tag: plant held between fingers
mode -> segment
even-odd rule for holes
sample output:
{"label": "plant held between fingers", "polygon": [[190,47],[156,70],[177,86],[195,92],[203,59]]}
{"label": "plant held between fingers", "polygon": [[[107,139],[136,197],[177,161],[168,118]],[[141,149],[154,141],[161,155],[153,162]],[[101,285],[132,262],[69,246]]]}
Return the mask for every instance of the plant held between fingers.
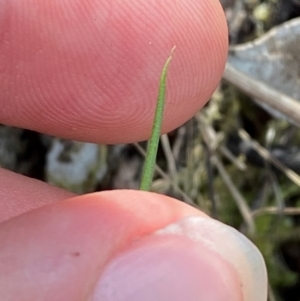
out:
{"label": "plant held between fingers", "polygon": [[150,139],[147,146],[147,152],[143,168],[142,177],[140,186],[140,190],[149,191],[151,187],[155,166],[157,154],[158,147],[161,131],[165,101],[166,87],[166,83],[167,73],[170,61],[171,61],[173,52],[176,46],[174,46],[169,57],[168,58],[163,67],[160,79],[159,89],[157,102],[152,131]]}

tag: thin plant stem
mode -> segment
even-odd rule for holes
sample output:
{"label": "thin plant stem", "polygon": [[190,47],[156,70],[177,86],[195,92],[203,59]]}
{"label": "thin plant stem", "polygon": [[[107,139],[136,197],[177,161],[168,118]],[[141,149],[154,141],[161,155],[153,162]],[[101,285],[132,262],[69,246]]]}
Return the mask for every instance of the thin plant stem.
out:
{"label": "thin plant stem", "polygon": [[169,64],[172,58],[173,52],[175,48],[174,46],[169,57],[165,63],[163,67],[160,79],[159,89],[157,102],[156,109],[152,131],[150,140],[148,142],[147,149],[147,153],[143,168],[142,177],[140,186],[140,190],[149,191],[151,188],[152,181],[154,173],[157,154],[158,146],[161,134],[161,130],[163,118],[164,107],[165,103],[166,85],[167,72]]}

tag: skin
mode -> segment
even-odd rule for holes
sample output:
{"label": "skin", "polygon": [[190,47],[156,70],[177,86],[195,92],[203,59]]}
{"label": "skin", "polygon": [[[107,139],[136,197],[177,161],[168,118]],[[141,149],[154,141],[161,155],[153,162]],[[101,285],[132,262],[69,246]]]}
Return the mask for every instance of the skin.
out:
{"label": "skin", "polygon": [[[217,0],[202,1],[194,0],[151,0],[147,1],[69,0],[44,1],[40,0],[0,0],[0,123],[33,130],[65,138],[100,143],[120,143],[138,141],[149,138],[156,102],[159,77],[161,69],[173,46],[177,47],[168,73],[167,94],[163,131],[167,132],[181,125],[206,103],[221,77],[227,55],[227,29],[221,6]],[[0,170],[0,269],[8,275],[7,280],[0,276],[0,296],[6,296],[6,300],[54,300],[48,293],[54,290],[64,300],[87,300],[99,275],[115,252],[137,237],[142,237],[186,216],[205,214],[187,205],[162,195],[135,191],[120,191],[104,192],[75,197],[70,193],[8,171]],[[74,267],[62,262],[61,273],[55,272],[54,282],[51,273],[36,273],[45,270],[45,254],[52,254],[54,259],[67,246],[83,246],[79,253],[85,255],[74,263],[80,273],[74,272]],[[89,267],[95,262],[98,266],[97,275]],[[242,294],[238,285],[231,289],[238,295]],[[109,231],[100,230],[109,225]],[[38,259],[33,263],[32,253]]]}

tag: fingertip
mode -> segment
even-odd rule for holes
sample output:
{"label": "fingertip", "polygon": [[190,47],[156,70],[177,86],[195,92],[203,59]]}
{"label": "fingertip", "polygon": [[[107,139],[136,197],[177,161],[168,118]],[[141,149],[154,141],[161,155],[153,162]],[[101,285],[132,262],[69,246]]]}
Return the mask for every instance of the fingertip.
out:
{"label": "fingertip", "polygon": [[75,197],[43,207],[0,224],[0,257],[7,260],[0,260],[0,269],[6,273],[0,273],[0,297],[9,296],[16,299],[21,295],[28,296],[27,300],[53,300],[53,292],[56,291],[57,300],[73,300],[91,298],[91,300],[141,300],[193,300],[197,299],[230,301],[253,300],[265,300],[266,296],[267,281],[264,263],[256,248],[240,234],[231,228],[211,219],[196,209],[169,197],[148,192],[124,190],[116,190]]}
{"label": "fingertip", "polygon": [[261,255],[255,246],[240,233],[232,228],[211,219],[197,216],[190,216],[177,221],[149,235],[134,241],[124,250],[111,259],[105,267],[94,292],[92,300],[118,301],[133,300],[191,300],[248,301],[257,300],[265,301],[267,297],[267,277],[265,265]]}
{"label": "fingertip", "polygon": [[71,139],[105,143],[116,143],[146,140],[150,135],[156,103],[160,73],[164,63],[175,44],[176,50],[169,71],[167,89],[167,102],[164,119],[163,132],[167,132],[181,125],[203,106],[213,92],[220,79],[224,67],[227,50],[227,26],[220,3],[216,0],[204,1],[187,0],[167,1],[115,1],[109,4],[107,0],[70,1],[68,0],[48,2],[39,0],[17,2],[9,1],[1,15],[13,21],[5,23],[1,29],[6,38],[0,50],[0,64],[4,80],[0,93],[2,109],[0,113],[1,122]]}
{"label": "fingertip", "polygon": [[170,198],[149,193],[136,191],[112,191],[81,196],[54,203],[13,218],[0,224],[0,292],[0,300],[17,300],[22,296],[24,301],[35,300],[86,300],[93,289],[104,267],[111,257],[139,237],[146,235],[187,214],[197,211],[193,208]]}
{"label": "fingertip", "polygon": [[159,235],[174,235],[187,237],[200,246],[200,250],[206,249],[225,260],[230,267],[234,269],[237,277],[239,289],[241,290],[244,301],[253,301],[251,300],[264,301],[267,299],[267,283],[268,283],[266,266],[262,255],[256,246],[247,238],[235,229],[216,220],[209,218],[205,218],[198,216],[190,216],[182,219],[175,223],[171,224],[163,229],[156,232]]}
{"label": "fingertip", "polygon": [[167,300],[178,301],[184,300],[188,301],[199,300],[238,301],[242,301],[242,294],[237,276],[232,268],[221,258],[213,253],[204,248],[200,249],[191,241],[183,237],[164,235],[166,236],[148,236],[134,242],[129,248],[117,255],[106,265],[93,293],[92,301],[110,301],[143,300],[148,301],[152,300],[163,301]]}

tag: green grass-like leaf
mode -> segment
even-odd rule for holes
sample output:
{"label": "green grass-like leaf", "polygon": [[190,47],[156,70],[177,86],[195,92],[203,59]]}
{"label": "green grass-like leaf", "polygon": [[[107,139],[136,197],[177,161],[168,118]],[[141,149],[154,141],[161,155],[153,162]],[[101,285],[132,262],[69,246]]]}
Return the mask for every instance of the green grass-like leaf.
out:
{"label": "green grass-like leaf", "polygon": [[141,181],[140,190],[149,191],[151,187],[155,166],[159,141],[161,133],[161,128],[163,119],[163,115],[165,102],[166,82],[168,66],[172,58],[173,52],[175,48],[174,46],[169,57],[165,63],[163,67],[160,79],[159,90],[153,126],[150,140],[148,141],[146,158],[144,163],[142,177]]}

